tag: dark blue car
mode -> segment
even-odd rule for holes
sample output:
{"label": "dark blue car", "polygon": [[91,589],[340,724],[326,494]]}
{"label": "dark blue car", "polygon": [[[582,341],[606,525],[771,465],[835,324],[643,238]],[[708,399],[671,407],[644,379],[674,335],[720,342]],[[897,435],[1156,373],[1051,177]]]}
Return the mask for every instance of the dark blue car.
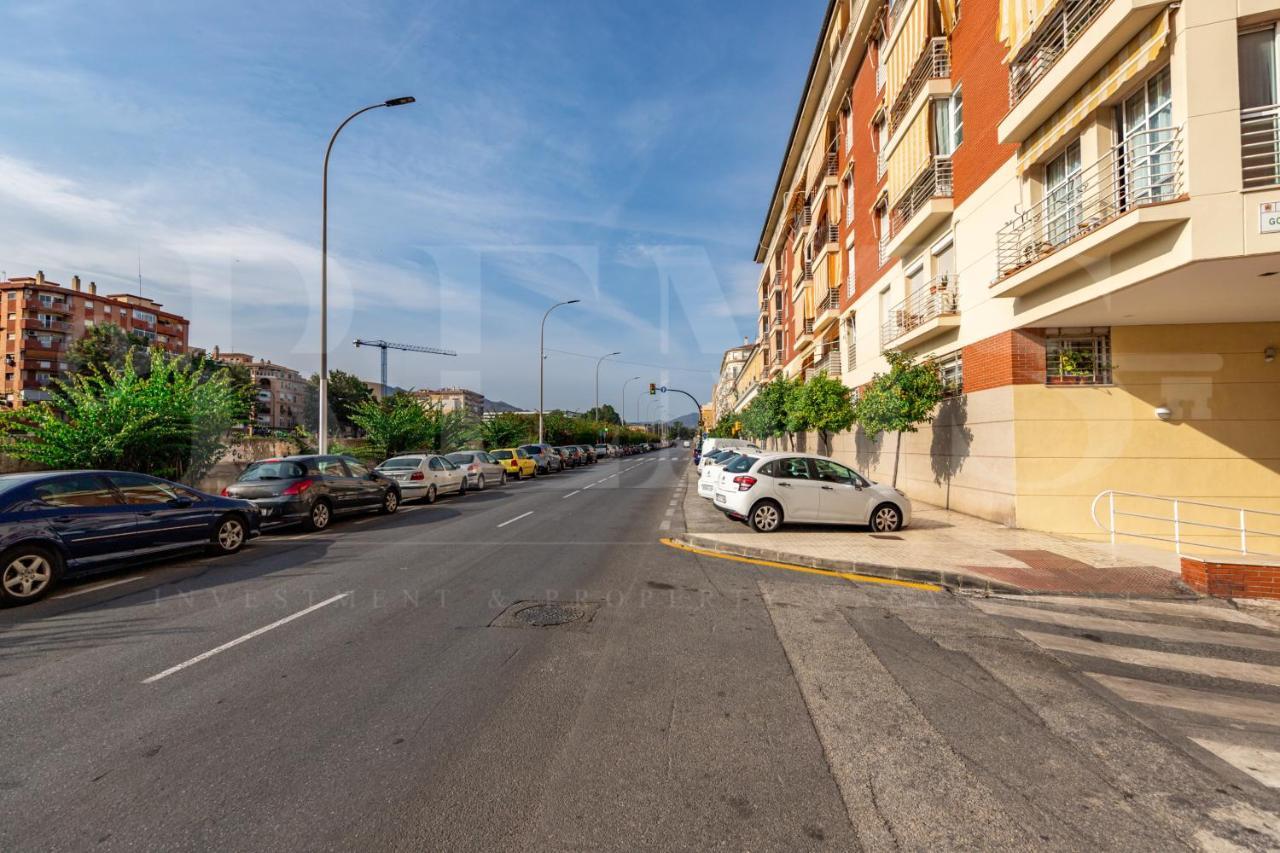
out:
{"label": "dark blue car", "polygon": [[179,484],[138,473],[106,471],[66,471],[0,475],[0,605],[26,604],[44,597],[62,577],[94,572],[122,560],[146,559],[197,546],[205,546],[217,553],[234,553],[259,532],[260,514],[250,501],[209,495]]}

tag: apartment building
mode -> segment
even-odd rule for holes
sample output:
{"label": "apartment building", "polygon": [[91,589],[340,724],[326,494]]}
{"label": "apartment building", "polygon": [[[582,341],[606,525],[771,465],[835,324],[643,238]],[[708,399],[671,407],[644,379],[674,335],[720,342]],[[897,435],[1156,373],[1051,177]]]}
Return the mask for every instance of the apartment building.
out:
{"label": "apartment building", "polygon": [[457,411],[461,411],[476,419],[480,419],[484,416],[485,400],[483,394],[467,389],[454,387],[434,390],[424,390],[414,392],[415,396],[425,405],[437,408],[446,413]]}
{"label": "apartment building", "polygon": [[223,352],[215,346],[212,356],[212,360],[226,364],[242,365],[248,368],[255,390],[252,417],[255,426],[275,430],[291,430],[303,423],[308,382],[298,371],[245,353],[233,352]]}
{"label": "apartment building", "polygon": [[[1096,536],[1090,503],[1107,489],[1280,511],[1280,195],[1280,0],[834,0],[827,10],[759,242],[759,331],[766,377],[826,372],[857,389],[885,368],[884,352],[896,349],[937,361],[951,393],[933,424],[903,438],[899,485],[916,498],[1013,525]],[[889,476],[895,443],[853,433],[837,438],[834,452],[875,478]]]}
{"label": "apartment building", "polygon": [[711,400],[717,416],[736,410],[737,396],[737,382],[740,374],[751,357],[757,345],[745,342],[740,346],[730,348],[723,354],[717,381],[713,386]]}
{"label": "apartment building", "polygon": [[48,385],[65,374],[67,354],[72,343],[94,326],[109,323],[176,354],[188,352],[188,319],[164,310],[162,305],[146,298],[128,294],[98,295],[96,281],[83,286],[79,276],[73,276],[69,287],[47,279],[41,270],[34,276],[0,280],[0,296],[3,300],[5,330],[3,395],[5,404],[11,407],[49,398]]}

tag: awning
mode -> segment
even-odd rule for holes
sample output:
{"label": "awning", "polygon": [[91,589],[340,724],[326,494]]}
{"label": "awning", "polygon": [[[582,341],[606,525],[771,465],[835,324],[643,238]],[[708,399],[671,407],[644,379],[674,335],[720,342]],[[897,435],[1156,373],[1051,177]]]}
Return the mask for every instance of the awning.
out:
{"label": "awning", "polygon": [[813,293],[814,288],[811,283],[806,283],[803,290],[803,305],[802,318],[805,320],[811,320],[816,318]]}
{"label": "awning", "polygon": [[1022,174],[1067,135],[1072,132],[1128,82],[1138,76],[1158,59],[1167,42],[1169,32],[1170,12],[1166,10],[1148,25],[1128,43],[1064,105],[1027,139],[1019,149],[1017,173]]}
{"label": "awning", "polygon": [[887,188],[890,206],[896,205],[905,192],[930,163],[932,155],[930,143],[930,122],[931,110],[927,108],[919,111],[909,127],[905,130],[901,139],[890,155],[887,166],[888,176]]}
{"label": "awning", "polygon": [[1008,49],[1004,62],[1010,63],[1026,44],[1030,41],[1036,30],[1055,10],[1062,0],[1001,0],[998,28],[998,38]]}
{"label": "awning", "polygon": [[930,36],[929,29],[929,18],[930,8],[934,0],[906,0],[912,3],[901,26],[901,30],[893,44],[886,60],[886,87],[885,104],[893,104],[927,44]]}
{"label": "awning", "polygon": [[943,35],[950,35],[954,28],[957,22],[957,0],[938,0],[940,12],[942,31]]}

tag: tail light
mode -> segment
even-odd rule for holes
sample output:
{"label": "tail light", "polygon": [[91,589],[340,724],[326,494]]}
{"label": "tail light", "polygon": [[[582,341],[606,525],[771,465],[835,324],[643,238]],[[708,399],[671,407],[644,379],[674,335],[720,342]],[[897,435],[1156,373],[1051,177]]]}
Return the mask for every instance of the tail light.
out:
{"label": "tail light", "polygon": [[290,496],[294,496],[303,494],[312,486],[314,481],[309,479],[304,479],[290,485],[283,490],[282,495]]}
{"label": "tail light", "polygon": [[753,487],[756,483],[757,479],[748,475],[740,475],[734,477],[733,481],[738,487],[738,491],[746,491]]}
{"label": "tail light", "polygon": [[228,487],[223,487],[220,492],[221,496],[226,497],[230,497],[229,491]]}
{"label": "tail light", "polygon": [[419,470],[415,470],[410,476],[409,480],[416,481],[420,481],[425,479],[425,473]]}
{"label": "tail light", "polygon": [[479,467],[477,463],[473,463],[468,466],[468,471],[474,473],[478,471]]}

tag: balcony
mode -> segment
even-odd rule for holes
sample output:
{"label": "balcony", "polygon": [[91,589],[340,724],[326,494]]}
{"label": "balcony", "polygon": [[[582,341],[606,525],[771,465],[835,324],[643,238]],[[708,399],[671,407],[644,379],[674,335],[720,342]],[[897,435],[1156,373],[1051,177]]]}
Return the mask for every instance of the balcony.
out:
{"label": "balcony", "polygon": [[[930,39],[904,83],[888,114],[889,130],[891,136],[901,128],[906,118],[916,112],[911,107],[924,88],[927,81],[934,80],[949,80],[951,72],[948,38],[940,36]],[[950,92],[949,84],[942,88],[946,92]]]}
{"label": "balcony", "polygon": [[57,333],[62,333],[69,332],[73,326],[68,322],[62,321],[42,320],[28,317],[24,317],[21,321],[20,328],[24,330],[42,330]]}
{"label": "balcony", "polygon": [[1041,201],[1017,216],[997,232],[997,280],[992,286],[993,296],[1021,296],[1072,273],[1084,265],[1107,260],[1118,251],[1188,220],[1190,215],[1183,193],[1183,159],[1180,127],[1137,132],[1055,188],[1051,188]]}
{"label": "balcony", "polygon": [[838,287],[828,288],[815,307],[817,314],[814,324],[815,330],[820,331],[839,318],[840,298]]}
{"label": "balcony", "polygon": [[812,343],[815,330],[815,322],[814,318],[806,318],[802,322],[795,346],[796,350]]}
{"label": "balcony", "polygon": [[841,346],[838,340],[825,342],[823,358],[815,362],[815,368],[820,371],[825,371],[830,378],[840,379],[842,375],[842,365],[840,355]]}
{"label": "balcony", "polygon": [[941,275],[921,285],[905,299],[889,311],[889,319],[881,326],[881,349],[905,349],[925,341],[959,325],[958,277],[954,275]]}
{"label": "balcony", "polygon": [[41,299],[36,300],[31,307],[35,307],[39,310],[63,314],[67,314],[71,313],[71,309],[65,299],[58,298],[49,300]]}
{"label": "balcony", "polygon": [[773,328],[777,329],[781,327],[783,323],[783,316],[780,310],[774,313],[772,322]]}
{"label": "balcony", "polygon": [[1009,88],[1009,104],[1012,109],[1018,104],[1036,82],[1042,79],[1111,1],[1108,0],[1068,0],[1061,4],[1051,17],[1040,26],[1039,31],[1028,45],[1024,47],[1010,65]]}
{"label": "balcony", "polygon": [[930,164],[906,191],[890,212],[887,236],[881,240],[881,263],[919,244],[953,212],[953,188],[951,160],[949,156],[934,155]]}
{"label": "balcony", "polygon": [[1280,106],[1241,110],[1241,147],[1243,188],[1250,189],[1280,185]]}

